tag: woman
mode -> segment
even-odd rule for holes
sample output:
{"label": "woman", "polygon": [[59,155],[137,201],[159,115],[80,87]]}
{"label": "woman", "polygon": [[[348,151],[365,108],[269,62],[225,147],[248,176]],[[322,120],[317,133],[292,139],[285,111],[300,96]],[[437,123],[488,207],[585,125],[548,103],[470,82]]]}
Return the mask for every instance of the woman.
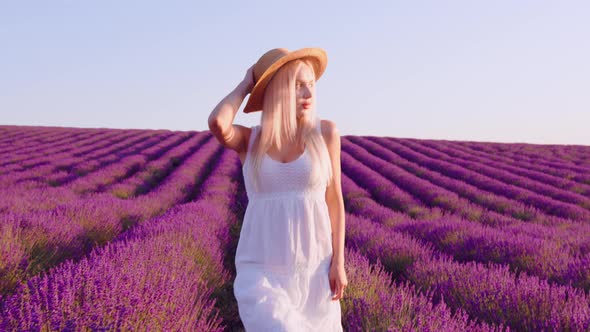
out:
{"label": "woman", "polygon": [[[266,52],[247,72],[242,82],[216,106],[209,118],[209,128],[221,144],[238,152],[241,162],[249,202],[245,213],[235,258],[236,274],[234,289],[240,317],[247,331],[342,331],[340,300],[348,283],[344,268],[344,208],[340,179],[340,135],[333,122],[317,118],[315,111],[315,83],[324,72],[327,62],[326,52],[319,48],[305,48],[291,52],[282,47]],[[250,96],[244,109],[245,113],[261,111],[261,124],[251,128],[232,124],[237,111],[248,92]]]}

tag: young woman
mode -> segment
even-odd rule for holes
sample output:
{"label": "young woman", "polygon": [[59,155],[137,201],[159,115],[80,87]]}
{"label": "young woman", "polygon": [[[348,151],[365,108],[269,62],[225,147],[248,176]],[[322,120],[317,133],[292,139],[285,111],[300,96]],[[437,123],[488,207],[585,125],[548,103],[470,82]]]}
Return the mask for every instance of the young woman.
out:
{"label": "young woman", "polygon": [[[348,283],[344,267],[345,214],[340,181],[340,136],[334,122],[317,118],[315,110],[315,83],[323,73],[327,64],[326,52],[319,48],[305,48],[292,52],[282,47],[266,52],[247,72],[242,82],[216,106],[209,118],[209,128],[221,144],[238,152],[243,168],[245,185],[249,202],[245,212],[235,259],[237,274],[233,284],[240,317],[247,331],[342,331],[340,300]],[[260,124],[251,128],[233,124],[234,116],[248,92],[250,96],[244,109],[245,113],[262,111]]]}

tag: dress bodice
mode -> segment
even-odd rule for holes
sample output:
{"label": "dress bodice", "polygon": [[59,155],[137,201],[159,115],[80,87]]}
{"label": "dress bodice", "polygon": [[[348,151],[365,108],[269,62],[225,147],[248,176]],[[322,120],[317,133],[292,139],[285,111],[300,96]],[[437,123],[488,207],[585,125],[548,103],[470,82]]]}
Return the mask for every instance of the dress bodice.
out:
{"label": "dress bodice", "polygon": [[[250,171],[250,153],[254,139],[260,130],[260,124],[252,128],[248,149],[242,170],[243,169],[246,191],[249,198],[258,197],[269,195],[276,197],[282,193],[286,194],[316,192],[325,191],[326,186],[318,181],[313,179],[311,175],[313,165],[309,149],[306,145],[303,153],[298,156],[295,160],[285,163],[275,160],[265,153],[259,171],[260,190],[256,191]],[[320,122],[318,119],[316,128],[321,136]]]}

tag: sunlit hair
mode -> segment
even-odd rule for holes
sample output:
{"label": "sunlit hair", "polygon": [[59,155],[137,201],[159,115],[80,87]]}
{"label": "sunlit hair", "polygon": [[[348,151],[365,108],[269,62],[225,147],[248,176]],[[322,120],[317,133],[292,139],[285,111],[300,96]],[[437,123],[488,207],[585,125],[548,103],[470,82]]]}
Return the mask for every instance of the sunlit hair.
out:
{"label": "sunlit hair", "polygon": [[313,97],[312,108],[305,113],[300,123],[300,135],[297,136],[297,129],[296,107],[297,103],[296,84],[296,78],[299,71],[306,64],[316,77],[312,63],[306,59],[297,59],[284,64],[275,74],[265,89],[261,119],[260,128],[252,144],[252,150],[250,154],[250,169],[255,188],[259,189],[259,169],[266,152],[274,145],[280,150],[284,144],[295,144],[299,146],[305,146],[312,163],[312,181],[328,184],[332,177],[332,168],[327,147],[321,135],[316,129],[317,114],[315,108],[315,93]]}

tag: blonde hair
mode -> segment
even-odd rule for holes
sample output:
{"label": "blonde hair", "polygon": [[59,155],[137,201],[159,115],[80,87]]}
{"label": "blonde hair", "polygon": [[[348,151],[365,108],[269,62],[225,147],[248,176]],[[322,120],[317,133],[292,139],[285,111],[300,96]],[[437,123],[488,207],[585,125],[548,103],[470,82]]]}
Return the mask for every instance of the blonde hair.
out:
{"label": "blonde hair", "polygon": [[[297,101],[295,82],[297,74],[305,64],[315,74],[312,63],[307,59],[296,59],[285,64],[277,71],[267,86],[264,93],[263,105],[260,128],[252,143],[252,149],[250,153],[250,169],[255,188],[259,189],[259,169],[266,152],[274,145],[280,150],[284,143],[283,137],[287,138],[287,142],[292,142],[299,146],[305,146],[311,158],[312,163],[312,182],[323,182],[327,185],[332,178],[332,170],[329,153],[321,133],[316,130],[316,125],[319,120],[314,106],[304,115],[300,124],[301,128],[297,127],[296,109]],[[297,136],[297,129],[301,135]]]}

